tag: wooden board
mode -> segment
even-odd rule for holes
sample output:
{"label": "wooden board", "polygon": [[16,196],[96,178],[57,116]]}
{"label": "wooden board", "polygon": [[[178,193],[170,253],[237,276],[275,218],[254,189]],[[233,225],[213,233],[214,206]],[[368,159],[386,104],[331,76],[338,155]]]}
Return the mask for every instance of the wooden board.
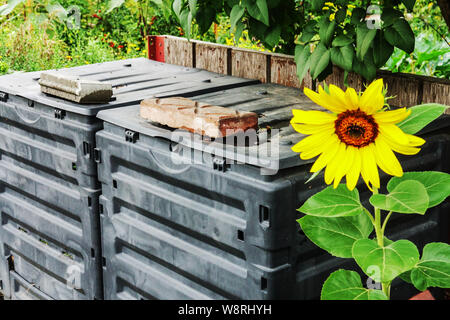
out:
{"label": "wooden board", "polygon": [[389,105],[399,107],[408,107],[416,105],[421,103],[421,99],[420,94],[422,84],[420,78],[415,77],[411,75],[403,74],[397,74],[386,71],[379,71],[377,74],[377,78],[382,77],[385,85],[387,85],[388,92],[388,96],[395,96],[394,98],[388,100]]}
{"label": "wooden board", "polygon": [[[424,81],[423,86],[423,96],[422,103],[438,103],[450,106],[450,84],[440,83],[428,81]],[[446,113],[450,115],[450,107]]]}
{"label": "wooden board", "polygon": [[260,80],[261,82],[265,83],[270,82],[270,72],[269,72],[270,56],[261,52],[256,51],[236,49],[232,51],[232,75],[234,76]]}
{"label": "wooden board", "polygon": [[190,42],[183,38],[173,37],[167,36],[165,40],[165,53],[164,51],[165,58],[165,62],[170,64],[179,65],[187,67],[195,67],[194,62],[194,56],[193,54],[194,50],[194,46],[192,42]]}
{"label": "wooden board", "polygon": [[[297,74],[297,67],[293,57],[289,56],[275,55],[271,55],[271,82],[277,84],[284,85],[284,86],[300,88],[300,87],[304,87],[305,82],[311,79],[304,79],[301,86]],[[309,74],[305,77],[308,78]]]}
{"label": "wooden board", "polygon": [[231,73],[231,47],[220,45],[204,42],[199,42],[195,41],[196,63],[196,67],[207,70],[213,72],[230,75]]}

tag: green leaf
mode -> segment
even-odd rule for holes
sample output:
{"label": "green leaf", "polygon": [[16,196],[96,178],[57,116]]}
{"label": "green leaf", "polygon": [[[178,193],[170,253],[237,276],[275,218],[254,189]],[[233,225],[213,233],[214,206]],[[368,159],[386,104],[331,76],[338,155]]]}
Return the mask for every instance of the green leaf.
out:
{"label": "green leaf", "polygon": [[345,18],[346,18],[347,10],[346,8],[341,8],[336,12],[335,17],[336,22],[340,24],[340,23],[344,22]]}
{"label": "green leaf", "polygon": [[256,4],[258,7],[262,17],[262,21],[265,25],[269,26],[269,15],[267,3],[267,0],[256,0]]}
{"label": "green leaf", "polygon": [[298,210],[303,213],[314,216],[332,218],[336,217],[355,216],[363,213],[363,208],[360,202],[359,194],[357,189],[350,191],[345,184],[339,184],[336,189],[330,186],[310,197]]}
{"label": "green leaf", "polygon": [[364,57],[368,51],[371,46],[374,39],[376,35],[376,29],[368,29],[365,25],[361,25],[357,27],[356,36],[356,55],[360,61],[363,61]]}
{"label": "green leaf", "polygon": [[180,21],[181,15],[181,13],[183,5],[182,0],[174,0],[172,4],[172,7],[174,12]]}
{"label": "green leaf", "polygon": [[399,20],[395,20],[393,24],[385,29],[384,36],[388,43],[408,53],[413,53],[415,44],[415,39],[414,34],[409,24],[406,20],[402,19],[397,19]]}
{"label": "green leaf", "polygon": [[311,70],[310,70],[312,78],[315,79],[326,69],[330,61],[330,52],[322,42],[315,48],[311,56]]}
{"label": "green leaf", "polygon": [[303,31],[300,36],[299,41],[302,43],[306,43],[310,41],[315,35],[316,34],[315,32],[311,32]]}
{"label": "green leaf", "polygon": [[199,30],[202,35],[206,33],[208,31],[216,16],[216,10],[213,8],[209,6],[201,6],[198,10],[196,17],[197,22],[199,26]]}
{"label": "green leaf", "polygon": [[246,9],[242,7],[238,4],[233,7],[230,14],[230,19],[231,29],[234,30],[238,22],[242,20],[240,19],[243,17],[245,10]]}
{"label": "green leaf", "polygon": [[431,103],[429,104],[424,104],[412,107],[407,110],[411,110],[411,114],[409,117],[398,124],[397,125],[400,129],[406,133],[410,134],[414,134],[418,132],[430,123],[440,117],[445,111],[449,106],[439,104]]}
{"label": "green leaf", "polygon": [[391,25],[397,20],[401,18],[404,18],[403,13],[397,10],[390,8],[385,8],[381,16],[381,19],[383,23],[383,27],[387,27]]}
{"label": "green leaf", "polygon": [[382,30],[378,30],[375,38],[373,42],[373,58],[376,68],[379,68],[385,65],[385,64],[388,60],[392,54],[394,50],[394,47],[389,44],[384,38]]}
{"label": "green leaf", "polygon": [[436,206],[443,202],[446,198],[450,196],[450,174],[434,171],[426,171],[424,172],[407,172],[401,177],[393,177],[389,182],[387,186],[388,190],[394,190],[398,185],[404,181],[409,180],[415,180],[420,182],[425,188],[427,192],[429,199],[428,208]]}
{"label": "green leaf", "polygon": [[281,26],[278,25],[278,26],[271,28],[268,33],[264,39],[265,43],[267,43],[271,49],[278,45],[279,41],[280,41],[281,31]]}
{"label": "green leaf", "polygon": [[423,291],[430,287],[450,288],[450,245],[443,243],[429,243],[424,248],[422,257],[415,267],[412,270],[410,275],[412,283],[418,290]]}
{"label": "green leaf", "polygon": [[295,60],[297,67],[297,75],[301,84],[309,68],[310,68],[311,54],[309,45],[297,45],[295,51]]}
{"label": "green leaf", "polygon": [[190,39],[191,28],[192,24],[193,17],[191,12],[187,9],[183,9],[180,16],[180,22],[181,26],[185,32],[187,38]]}
{"label": "green leaf", "polygon": [[195,17],[197,13],[197,0],[190,0],[188,1],[190,12],[191,12],[193,17]]}
{"label": "green leaf", "polygon": [[425,214],[428,207],[429,199],[425,186],[420,182],[413,180],[406,180],[401,182],[392,189],[388,195],[380,194],[376,194],[370,197],[370,203],[376,207],[383,210],[396,212],[400,213]]}
{"label": "green leaf", "polygon": [[376,282],[389,282],[401,274],[413,268],[419,260],[419,253],[415,245],[411,242],[407,240],[399,240],[383,247],[380,247],[375,240],[361,239],[354,243],[352,251],[354,259],[364,272]]}
{"label": "green leaf", "polygon": [[403,3],[408,10],[408,11],[412,11],[414,7],[416,0],[402,0],[401,2]]}
{"label": "green leaf", "polygon": [[268,16],[263,16],[266,15],[262,13],[260,7],[261,4],[257,1],[253,0],[243,0],[242,3],[247,9],[248,12],[251,17],[261,22],[267,27],[269,25]]}
{"label": "green leaf", "polygon": [[351,71],[354,57],[354,51],[353,46],[349,45],[341,47],[335,47],[331,48],[331,61],[336,65],[347,71]]}
{"label": "green leaf", "polygon": [[363,9],[358,7],[358,8],[353,9],[351,18],[351,22],[353,25],[357,25],[361,24],[362,19],[366,16],[366,11]]}
{"label": "green leaf", "polygon": [[311,216],[308,215],[296,221],[298,221],[303,231],[308,238],[319,247],[327,251],[334,256],[344,258],[352,258],[352,247],[355,241],[362,239],[367,239],[373,230],[373,225],[367,214],[361,214],[356,216],[333,218],[335,219]]}
{"label": "green leaf", "polygon": [[235,39],[236,43],[239,43],[242,33],[245,28],[245,24],[241,21],[240,20],[237,24],[237,25],[235,33]]}
{"label": "green leaf", "polygon": [[332,273],[325,282],[322,288],[321,295],[321,300],[388,300],[387,296],[381,290],[367,289],[363,287],[359,274],[354,271],[340,269]]}
{"label": "green leaf", "polygon": [[324,16],[319,23],[319,35],[322,43],[326,45],[329,45],[334,34],[336,23],[335,21],[330,22],[328,16]]}
{"label": "green leaf", "polygon": [[326,0],[313,0],[309,1],[311,2],[312,9],[315,11],[321,10],[323,8],[325,1]]}
{"label": "green leaf", "polygon": [[412,284],[411,275],[411,273],[412,269],[410,270],[405,272],[399,275],[399,278],[408,283]]}
{"label": "green leaf", "polygon": [[376,76],[376,69],[375,65],[373,61],[373,55],[371,55],[367,54],[364,58],[363,62],[357,59],[355,54],[355,56],[352,67],[355,72],[361,75],[369,82],[371,82]]}
{"label": "green leaf", "polygon": [[346,46],[352,43],[353,41],[353,39],[344,35],[339,35],[333,40],[332,45],[333,47],[337,47]]}

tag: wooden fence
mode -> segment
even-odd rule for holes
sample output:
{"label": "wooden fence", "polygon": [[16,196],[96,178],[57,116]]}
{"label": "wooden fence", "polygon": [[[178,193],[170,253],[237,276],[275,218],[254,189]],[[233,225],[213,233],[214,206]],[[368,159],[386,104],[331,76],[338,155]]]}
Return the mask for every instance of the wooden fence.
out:
{"label": "wooden fence", "polygon": [[[313,89],[315,84],[308,72],[301,85],[296,74],[296,66],[293,56],[256,51],[194,40],[188,41],[184,38],[169,36],[149,36],[148,41],[148,50],[150,59],[173,64],[199,68],[218,73],[259,80],[264,83],[271,83],[300,88],[307,87]],[[450,80],[402,73],[394,73],[387,71],[379,71],[377,77],[383,78],[388,87],[388,94],[396,97],[390,101],[390,105],[407,107],[419,104],[432,102],[450,105]],[[332,74],[324,80],[328,84],[334,84],[344,89],[344,71],[336,66]],[[354,73],[349,73],[348,78],[349,85],[357,90],[363,90],[365,83],[364,78]]]}

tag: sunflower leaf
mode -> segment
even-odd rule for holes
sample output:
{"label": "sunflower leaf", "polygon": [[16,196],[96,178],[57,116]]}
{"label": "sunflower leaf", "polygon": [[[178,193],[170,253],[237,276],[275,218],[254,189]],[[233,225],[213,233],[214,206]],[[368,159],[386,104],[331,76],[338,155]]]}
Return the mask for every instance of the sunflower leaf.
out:
{"label": "sunflower leaf", "polygon": [[414,180],[406,180],[397,184],[395,188],[391,189],[389,194],[386,195],[382,194],[374,194],[369,200],[371,204],[375,207],[383,210],[401,213],[415,214],[415,213],[424,215],[429,205],[429,199],[426,188],[421,182]]}
{"label": "sunflower leaf", "polygon": [[362,214],[364,209],[360,202],[359,194],[357,189],[350,191],[345,184],[340,184],[335,190],[331,185],[311,197],[297,210],[308,215],[329,218],[352,216]]}
{"label": "sunflower leaf", "polygon": [[415,180],[420,182],[425,188],[427,192],[429,199],[428,208],[436,206],[443,202],[446,198],[450,196],[450,174],[434,171],[428,171],[424,172],[407,172],[401,177],[393,177],[389,182],[387,186],[388,191],[393,190],[402,182],[408,180]]}
{"label": "sunflower leaf", "polygon": [[332,273],[325,282],[322,288],[321,295],[321,300],[388,300],[387,296],[381,290],[367,289],[362,286],[361,278],[357,272],[353,271],[340,269]]}
{"label": "sunflower leaf", "polygon": [[352,258],[352,247],[355,241],[362,239],[367,239],[373,230],[373,225],[368,216],[364,214],[360,214],[360,215],[348,217],[341,217],[332,219],[305,215],[302,219],[297,220],[306,236],[314,243],[321,248],[327,251],[334,256],[344,258]]}
{"label": "sunflower leaf", "polygon": [[445,111],[449,106],[439,104],[431,103],[427,104],[417,105],[408,109],[411,110],[411,114],[409,117],[396,125],[404,132],[408,134],[415,134],[421,130],[430,123],[440,117]]}
{"label": "sunflower leaf", "polygon": [[390,282],[401,274],[410,270],[416,265],[419,260],[419,253],[417,247],[411,242],[407,240],[402,240],[396,241],[382,247],[378,245],[376,241],[367,239],[356,240],[353,246],[352,251],[354,259],[364,272],[376,282]]}
{"label": "sunflower leaf", "polygon": [[429,243],[424,247],[422,257],[415,267],[411,270],[410,279],[417,289],[423,291],[430,287],[450,288],[450,245],[443,243]]}

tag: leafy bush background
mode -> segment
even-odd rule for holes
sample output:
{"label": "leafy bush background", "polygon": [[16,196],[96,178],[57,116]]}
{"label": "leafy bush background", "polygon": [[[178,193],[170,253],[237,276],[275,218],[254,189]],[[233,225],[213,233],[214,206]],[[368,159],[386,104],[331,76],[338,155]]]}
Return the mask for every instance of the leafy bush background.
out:
{"label": "leafy bush background", "polygon": [[[16,71],[32,71],[67,67],[113,60],[147,56],[144,37],[149,34],[167,34],[179,36],[185,35],[171,9],[171,0],[137,1],[133,0],[119,1],[68,0],[54,1],[21,1],[12,12],[5,16],[0,16],[0,74]],[[435,1],[418,0],[412,13],[407,14],[416,37],[416,48],[410,55],[397,49],[383,68],[397,72],[408,72],[450,79],[450,59],[449,32]],[[199,32],[200,27],[194,22],[192,26],[192,38],[257,50],[280,51],[279,47],[267,48],[255,39],[250,37],[248,32],[244,29],[237,43],[227,14],[222,14],[217,17],[215,24],[204,33]],[[81,9],[81,28],[77,30],[68,29],[67,25],[49,5],[54,6],[58,4],[64,8],[75,5]],[[7,0],[0,0],[0,6],[7,4]]]}

